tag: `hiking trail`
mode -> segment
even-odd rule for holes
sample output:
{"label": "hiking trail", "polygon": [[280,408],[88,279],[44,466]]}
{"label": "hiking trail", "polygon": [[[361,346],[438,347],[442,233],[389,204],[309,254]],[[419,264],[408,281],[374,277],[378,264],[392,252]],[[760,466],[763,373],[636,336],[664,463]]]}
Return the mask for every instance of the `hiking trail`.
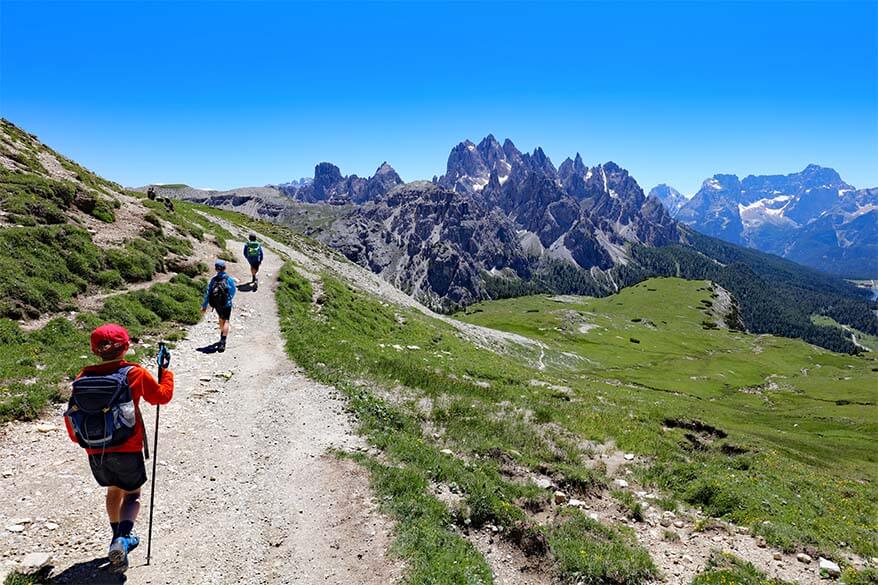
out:
{"label": "hiking trail", "polygon": [[[393,524],[378,512],[368,484],[368,473],[355,463],[334,457],[327,451],[367,449],[333,388],[309,380],[285,355],[274,294],[282,259],[266,248],[258,292],[248,292],[249,270],[245,262],[230,263],[228,272],[246,286],[236,296],[226,353],[203,353],[198,351],[218,340],[215,312],[209,312],[172,351],[176,386],[174,398],[161,412],[151,566],[145,566],[149,483],[144,486],[141,512],[134,531],[142,537],[141,546],[131,554],[128,584],[202,583],[379,584],[395,582],[404,570],[401,562],[388,556]],[[0,543],[0,567],[33,552],[50,553],[56,583],[120,583],[120,577],[98,569],[104,560],[110,536],[104,508],[104,491],[94,483],[84,452],[67,438],[62,417],[65,405],[57,405],[38,422],[11,422],[0,431],[0,527],[23,526],[23,531],[7,532]],[[152,439],[155,408],[142,402],[148,433]]]}

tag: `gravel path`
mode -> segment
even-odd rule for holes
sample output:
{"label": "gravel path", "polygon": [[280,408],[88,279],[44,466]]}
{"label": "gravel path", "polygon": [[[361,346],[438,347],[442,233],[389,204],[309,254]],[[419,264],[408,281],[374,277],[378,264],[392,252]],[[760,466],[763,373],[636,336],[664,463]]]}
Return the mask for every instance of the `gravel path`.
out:
{"label": "gravel path", "polygon": [[[267,249],[259,292],[239,291],[232,317],[232,329],[226,353],[204,354],[197,350],[217,340],[215,317],[211,312],[174,351],[172,367],[177,378],[174,401],[162,408],[152,564],[145,567],[145,541],[133,554],[128,583],[292,583],[383,584],[397,581],[402,572],[401,562],[387,556],[393,525],[376,510],[365,469],[327,454],[328,449],[365,449],[333,389],[307,379],[284,354],[273,290],[281,264],[279,257]],[[39,422],[6,424],[0,431],[0,564],[10,565],[32,551],[52,554],[57,583],[119,583],[119,578],[99,570],[109,539],[102,492],[93,482],[83,452],[66,438],[60,407]],[[144,505],[136,530],[143,537],[147,529],[149,485],[144,488]],[[240,263],[229,268],[233,276],[249,277],[249,271]],[[155,409],[146,405],[144,414],[151,436]]]}

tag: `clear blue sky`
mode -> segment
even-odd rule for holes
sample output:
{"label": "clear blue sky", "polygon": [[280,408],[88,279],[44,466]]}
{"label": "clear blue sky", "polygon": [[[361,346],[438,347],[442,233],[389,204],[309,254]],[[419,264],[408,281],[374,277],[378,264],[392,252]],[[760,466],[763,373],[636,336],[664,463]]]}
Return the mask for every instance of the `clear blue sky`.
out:
{"label": "clear blue sky", "polygon": [[705,177],[721,171],[739,174],[793,172],[811,162],[833,166],[854,186],[878,186],[878,2],[860,2],[539,3],[247,4],[148,3],[17,3],[0,1],[0,114],[39,136],[43,141],[103,175],[127,185],[181,181],[195,186],[223,188],[279,182],[312,174],[315,162],[332,160],[346,173],[369,174],[386,158],[407,181],[443,173],[450,147],[466,137],[476,141],[488,133],[511,138],[523,151],[541,145],[557,164],[578,150],[590,165],[612,159],[628,169],[645,189],[664,181],[691,195]]}

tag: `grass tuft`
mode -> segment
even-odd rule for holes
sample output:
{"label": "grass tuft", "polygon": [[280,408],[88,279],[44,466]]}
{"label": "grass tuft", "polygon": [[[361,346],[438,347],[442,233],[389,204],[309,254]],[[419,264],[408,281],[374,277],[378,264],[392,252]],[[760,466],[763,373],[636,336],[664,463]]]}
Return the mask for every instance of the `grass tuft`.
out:
{"label": "grass tuft", "polygon": [[694,579],[691,585],[793,585],[788,582],[773,578],[769,578],[750,563],[742,560],[728,553],[723,553],[716,551],[710,556],[705,570]]}
{"label": "grass tuft", "polygon": [[626,530],[607,526],[589,518],[579,511],[566,511],[567,520],[549,532],[549,542],[552,553],[564,572],[578,583],[593,584],[613,583],[621,585],[641,583],[657,576],[657,569],[646,551],[636,545],[635,536]]}

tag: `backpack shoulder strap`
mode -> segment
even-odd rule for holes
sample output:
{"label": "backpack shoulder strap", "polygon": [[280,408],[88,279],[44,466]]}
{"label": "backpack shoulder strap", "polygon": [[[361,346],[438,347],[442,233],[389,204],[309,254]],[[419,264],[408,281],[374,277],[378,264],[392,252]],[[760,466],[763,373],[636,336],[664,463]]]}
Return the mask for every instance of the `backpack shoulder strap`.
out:
{"label": "backpack shoulder strap", "polygon": [[118,384],[117,390],[112,400],[115,401],[125,388],[128,390],[130,396],[130,389],[128,379],[128,373],[136,366],[130,365],[119,368],[115,373],[114,372],[111,376]]}
{"label": "backpack shoulder strap", "polygon": [[120,385],[123,383],[127,385],[128,381],[128,375],[131,370],[136,366],[130,365],[119,368],[116,372],[107,375],[117,381]]}

